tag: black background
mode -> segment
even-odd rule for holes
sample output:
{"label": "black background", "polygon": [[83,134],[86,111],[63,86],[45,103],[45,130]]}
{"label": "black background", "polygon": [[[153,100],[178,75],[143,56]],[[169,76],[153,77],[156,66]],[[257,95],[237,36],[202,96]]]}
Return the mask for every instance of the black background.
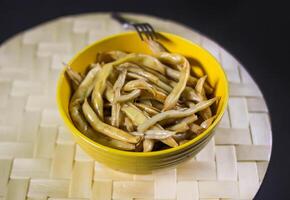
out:
{"label": "black background", "polygon": [[290,157],[288,154],[290,146],[290,132],[289,128],[290,118],[289,100],[290,86],[289,74],[290,62],[289,39],[290,35],[288,29],[290,22],[289,6],[284,3],[279,1],[262,2],[252,1],[205,1],[201,2],[185,0],[175,0],[171,1],[155,0],[140,1],[142,0],[108,0],[96,1],[90,0],[36,1],[28,0],[24,1],[8,0],[0,0],[0,43],[17,33],[42,22],[48,20],[61,16],[88,12],[107,11],[122,11],[149,14],[175,20],[179,22],[183,23],[208,36],[218,43],[234,55],[247,69],[254,78],[260,87],[264,95],[270,111],[273,134],[273,150],[269,168],[263,183],[255,199],[271,200],[276,199],[289,199],[290,191],[289,185],[290,163],[290,159],[285,160],[286,157]]}

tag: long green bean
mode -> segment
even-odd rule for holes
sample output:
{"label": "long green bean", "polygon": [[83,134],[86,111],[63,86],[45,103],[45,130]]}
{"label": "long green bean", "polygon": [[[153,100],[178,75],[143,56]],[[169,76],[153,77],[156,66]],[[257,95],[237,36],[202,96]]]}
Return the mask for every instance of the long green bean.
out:
{"label": "long green bean", "polygon": [[206,101],[200,102],[193,107],[186,110],[179,111],[175,110],[171,110],[160,113],[147,120],[143,123],[137,127],[137,130],[143,132],[152,126],[160,121],[167,119],[176,118],[181,118],[186,117],[206,108],[213,104],[217,99],[217,97],[211,99]]}
{"label": "long green bean", "polygon": [[122,130],[109,125],[108,125],[100,120],[88,103],[86,99],[82,106],[82,110],[84,114],[85,117],[92,127],[94,129],[99,132],[104,134],[114,139],[119,140],[124,142],[133,143],[138,143],[140,139],[140,137],[137,137],[133,136],[126,132]]}

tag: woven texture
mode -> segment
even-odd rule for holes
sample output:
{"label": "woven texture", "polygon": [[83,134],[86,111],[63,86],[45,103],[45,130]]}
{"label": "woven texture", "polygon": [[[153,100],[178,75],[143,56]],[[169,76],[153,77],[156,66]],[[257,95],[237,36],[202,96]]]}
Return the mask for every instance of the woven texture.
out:
{"label": "woven texture", "polygon": [[29,199],[38,200],[91,199],[95,200],[152,199],[164,200],[175,199],[181,200],[192,199],[252,199],[259,188],[267,168],[271,152],[272,136],[268,113],[263,97],[256,84],[240,63],[216,43],[186,27],[180,25],[176,23],[147,16],[135,15],[126,15],[135,19],[151,23],[157,30],[175,33],[201,45],[213,54],[225,69],[230,83],[230,98],[228,107],[214,137],[209,143],[196,157],[174,169],[158,171],[148,175],[139,175],[127,174],[111,170],[94,161],[83,152],[74,142],[59,116],[55,102],[56,90],[56,84],[62,61],[67,61],[79,50],[88,44],[108,35],[125,31],[118,23],[110,19],[109,15],[104,13],[68,17],[55,20],[19,34],[0,46],[0,199],[16,200]]}

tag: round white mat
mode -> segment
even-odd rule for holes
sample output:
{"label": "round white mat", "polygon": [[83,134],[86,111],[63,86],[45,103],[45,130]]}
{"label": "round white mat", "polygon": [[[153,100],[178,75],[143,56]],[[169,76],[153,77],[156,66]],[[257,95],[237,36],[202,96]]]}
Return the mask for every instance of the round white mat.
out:
{"label": "round white mat", "polygon": [[96,200],[119,199],[154,199],[163,200],[176,199],[180,200],[193,199],[252,199],[259,188],[267,168],[271,152],[271,128],[267,109],[262,95],[254,81],[237,60],[216,43],[196,32],[186,27],[174,22],[143,15],[127,15],[131,18],[150,23],[159,31],[173,32],[201,45],[212,53],[220,62],[226,71],[230,84],[230,98],[228,108],[219,126],[216,130],[216,135],[210,142],[196,157],[174,169],[164,170],[148,175],[137,175],[120,173],[102,166],[88,157],[74,142],[59,116],[55,102],[57,77],[62,66],[61,62],[69,60],[75,53],[88,44],[108,35],[125,31],[119,24],[111,19],[108,13],[100,14],[79,15],[61,18],[51,21],[19,34],[0,46],[0,199],[17,200],[26,199],[92,199]]}

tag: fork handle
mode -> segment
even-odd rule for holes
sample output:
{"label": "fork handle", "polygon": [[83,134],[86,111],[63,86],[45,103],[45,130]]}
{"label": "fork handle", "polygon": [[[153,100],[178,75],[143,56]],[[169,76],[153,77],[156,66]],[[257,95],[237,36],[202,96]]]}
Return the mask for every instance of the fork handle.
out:
{"label": "fork handle", "polygon": [[130,22],[124,18],[118,13],[114,12],[113,14],[112,12],[112,18],[119,22],[121,24],[126,28],[130,27],[131,26],[132,26],[131,22]]}

